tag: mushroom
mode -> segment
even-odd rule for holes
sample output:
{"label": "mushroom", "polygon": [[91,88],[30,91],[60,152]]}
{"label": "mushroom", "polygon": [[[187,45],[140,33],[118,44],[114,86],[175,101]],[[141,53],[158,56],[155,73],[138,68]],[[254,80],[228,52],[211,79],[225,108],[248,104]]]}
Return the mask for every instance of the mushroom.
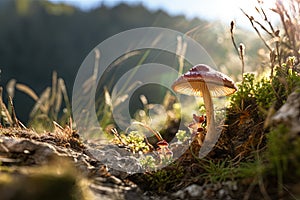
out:
{"label": "mushroom", "polygon": [[157,145],[161,151],[162,154],[165,154],[166,149],[168,149],[169,144],[164,140],[162,140],[158,142]]}
{"label": "mushroom", "polygon": [[238,89],[231,78],[219,72],[204,64],[200,64],[193,67],[187,72],[181,76],[172,84],[172,88],[175,92],[192,96],[198,96],[203,97],[204,104],[206,112],[207,122],[207,132],[205,140],[211,141],[214,138],[215,134],[214,108],[213,107],[212,97],[220,97],[227,96],[233,93]]}
{"label": "mushroom", "polygon": [[165,158],[169,159],[171,158],[173,154],[171,150],[169,148],[169,144],[164,140],[162,140],[158,142],[157,145],[158,146],[157,151],[161,160],[165,159]]}

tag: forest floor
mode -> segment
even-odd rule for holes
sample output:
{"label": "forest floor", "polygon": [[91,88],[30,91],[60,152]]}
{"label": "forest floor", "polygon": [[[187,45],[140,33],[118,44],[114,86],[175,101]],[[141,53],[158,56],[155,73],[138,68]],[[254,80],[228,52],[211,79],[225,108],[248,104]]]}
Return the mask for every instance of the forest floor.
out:
{"label": "forest floor", "polygon": [[71,132],[68,136],[63,136],[56,133],[50,133],[38,134],[30,130],[15,128],[1,128],[0,131],[0,187],[1,199],[73,199],[179,199],[196,199],[201,198],[210,199],[233,199],[239,189],[235,181],[231,181],[215,184],[206,184],[204,185],[192,184],[180,190],[171,192],[164,192],[160,194],[153,191],[147,191],[144,185],[142,190],[133,180],[138,180],[139,175],[132,177],[128,174],[120,172],[114,172],[110,173],[104,163],[101,163],[95,159],[86,150],[85,146],[80,139],[78,134]]}
{"label": "forest floor", "polygon": [[[54,131],[38,133],[23,126],[19,126],[15,117],[15,124],[8,127],[0,127],[0,192],[2,200],[21,199],[113,199],[139,199],[143,200],[154,199],[245,199],[300,199],[299,168],[299,159],[300,155],[299,146],[300,93],[296,91],[290,95],[283,106],[274,113],[271,118],[266,120],[260,117],[254,104],[247,102],[249,106],[242,112],[238,112],[228,109],[227,113],[226,126],[221,127],[221,134],[214,148],[202,159],[198,159],[198,155],[203,135],[199,134],[189,144],[189,148],[183,152],[179,158],[169,163],[165,167],[140,173],[128,173],[123,170],[117,170],[119,166],[124,167],[127,162],[131,168],[141,165],[141,161],[132,156],[128,156],[118,152],[121,146],[113,142],[109,144],[100,144],[96,141],[85,141],[77,131],[72,129],[72,125],[63,127],[54,122]],[[128,143],[123,149],[132,155],[129,147],[134,143]],[[266,121],[273,125],[271,129],[266,126]],[[176,123],[172,123],[170,130],[176,127]],[[118,135],[119,139],[122,140],[122,135]],[[163,161],[159,156],[157,160]],[[137,138],[134,140],[139,144]],[[153,164],[158,164],[155,160]]]}
{"label": "forest floor", "polygon": [[[0,192],[2,200],[15,199],[125,199],[233,199],[253,199],[262,198],[261,195],[252,195],[258,186],[251,186],[251,179],[239,181],[235,180],[225,180],[221,182],[213,183],[200,182],[194,183],[191,182],[191,177],[186,177],[175,184],[178,189],[171,189],[167,192],[147,191],[147,183],[141,183],[148,174],[139,174],[131,175],[124,172],[112,171],[106,167],[105,163],[101,163],[91,155],[77,133],[69,129],[65,129],[61,132],[38,134],[31,130],[16,128],[0,128]],[[191,163],[187,163],[184,167],[189,171],[193,171],[197,174],[197,166]]]}

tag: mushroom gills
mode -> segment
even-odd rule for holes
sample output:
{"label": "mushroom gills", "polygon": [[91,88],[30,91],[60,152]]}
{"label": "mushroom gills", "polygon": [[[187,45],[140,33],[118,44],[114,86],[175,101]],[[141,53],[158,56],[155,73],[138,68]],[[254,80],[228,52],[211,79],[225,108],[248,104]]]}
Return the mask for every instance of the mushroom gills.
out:
{"label": "mushroom gills", "polygon": [[183,93],[187,95],[194,96],[199,96],[203,97],[202,91],[203,91],[205,85],[207,84],[207,86],[209,90],[212,97],[221,97],[226,96],[235,92],[237,90],[234,88],[224,87],[224,85],[220,85],[212,84],[204,82],[188,81],[183,81],[185,82],[181,82],[181,84],[177,85],[174,86],[174,90],[175,90],[180,93]]}

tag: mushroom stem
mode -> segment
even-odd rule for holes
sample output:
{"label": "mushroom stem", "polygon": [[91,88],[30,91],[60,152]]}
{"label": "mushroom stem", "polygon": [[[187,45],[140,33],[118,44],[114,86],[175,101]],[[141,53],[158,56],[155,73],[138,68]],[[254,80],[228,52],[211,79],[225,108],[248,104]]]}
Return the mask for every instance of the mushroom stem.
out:
{"label": "mushroom stem", "polygon": [[211,143],[213,141],[215,134],[215,128],[214,113],[214,109],[212,100],[210,92],[207,86],[207,84],[204,84],[202,91],[204,104],[205,106],[207,121],[207,133],[205,137],[205,140]]}

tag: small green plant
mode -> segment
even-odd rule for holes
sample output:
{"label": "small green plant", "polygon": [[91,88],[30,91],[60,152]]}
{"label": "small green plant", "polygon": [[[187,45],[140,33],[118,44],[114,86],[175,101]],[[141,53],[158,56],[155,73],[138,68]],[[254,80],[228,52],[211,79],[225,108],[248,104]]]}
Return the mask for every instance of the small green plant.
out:
{"label": "small green plant", "polygon": [[253,161],[249,161],[241,162],[239,164],[236,168],[235,170],[236,174],[236,178],[250,178],[257,179],[264,175],[265,174],[267,169],[260,159],[257,158],[257,159]]}
{"label": "small green plant", "polygon": [[186,142],[189,138],[190,140],[190,137],[185,130],[178,130],[178,131],[175,136],[176,136],[177,140],[182,143]]}
{"label": "small green plant", "polygon": [[156,161],[152,156],[148,155],[139,159],[140,163],[145,170],[148,171],[154,171],[156,168]]}
{"label": "small green plant", "polygon": [[275,75],[272,79],[265,77],[260,78],[262,79],[255,80],[255,75],[248,73],[244,74],[244,83],[239,85],[239,89],[236,93],[232,95],[231,100],[231,107],[237,110],[242,110],[241,106],[243,101],[244,109],[250,106],[253,108],[257,107],[257,109],[262,116],[266,116],[266,114],[271,107],[275,105],[277,109],[284,103],[290,93],[296,89],[300,87],[300,78],[298,74],[294,71],[290,69],[284,70],[285,72],[281,71],[287,67],[285,63],[282,68],[277,68],[275,71]]}
{"label": "small green plant", "polygon": [[206,171],[199,176],[203,178],[205,179],[205,180],[213,183],[222,182],[228,180],[233,180],[236,175],[235,176],[236,170],[236,168],[226,159],[224,160],[220,160],[216,161],[212,160],[201,160],[201,167]]}
{"label": "small green plant", "polygon": [[160,155],[160,159],[161,163],[159,163],[163,166],[165,166],[171,164],[173,161],[173,155],[171,151],[170,150],[171,154],[168,154]]}
{"label": "small green plant", "polygon": [[171,165],[166,168],[161,169],[155,172],[150,173],[146,175],[146,178],[149,183],[150,187],[149,188],[158,192],[159,193],[170,191],[175,183],[179,183],[182,178],[183,178],[184,174],[184,168],[181,166],[180,166]]}
{"label": "small green plant", "polygon": [[247,73],[243,75],[243,83],[238,85],[239,90],[231,96],[231,107],[235,108],[239,108],[243,106],[244,108],[253,103],[254,98],[255,98],[254,94],[255,88],[255,84],[254,82],[255,78],[254,74],[248,73]]}
{"label": "small green plant", "polygon": [[272,105],[276,99],[276,97],[273,89],[271,80],[265,77],[262,78],[262,79],[255,84],[254,96],[256,100],[257,104],[261,109],[268,110]]}
{"label": "small green plant", "polygon": [[146,144],[145,139],[143,135],[137,131],[132,131],[127,135],[123,133],[122,133],[116,137],[114,141],[117,141],[117,143],[121,143],[123,145],[127,147],[132,151],[130,152],[136,153],[140,151],[143,152],[148,152],[150,149],[150,147]]}

